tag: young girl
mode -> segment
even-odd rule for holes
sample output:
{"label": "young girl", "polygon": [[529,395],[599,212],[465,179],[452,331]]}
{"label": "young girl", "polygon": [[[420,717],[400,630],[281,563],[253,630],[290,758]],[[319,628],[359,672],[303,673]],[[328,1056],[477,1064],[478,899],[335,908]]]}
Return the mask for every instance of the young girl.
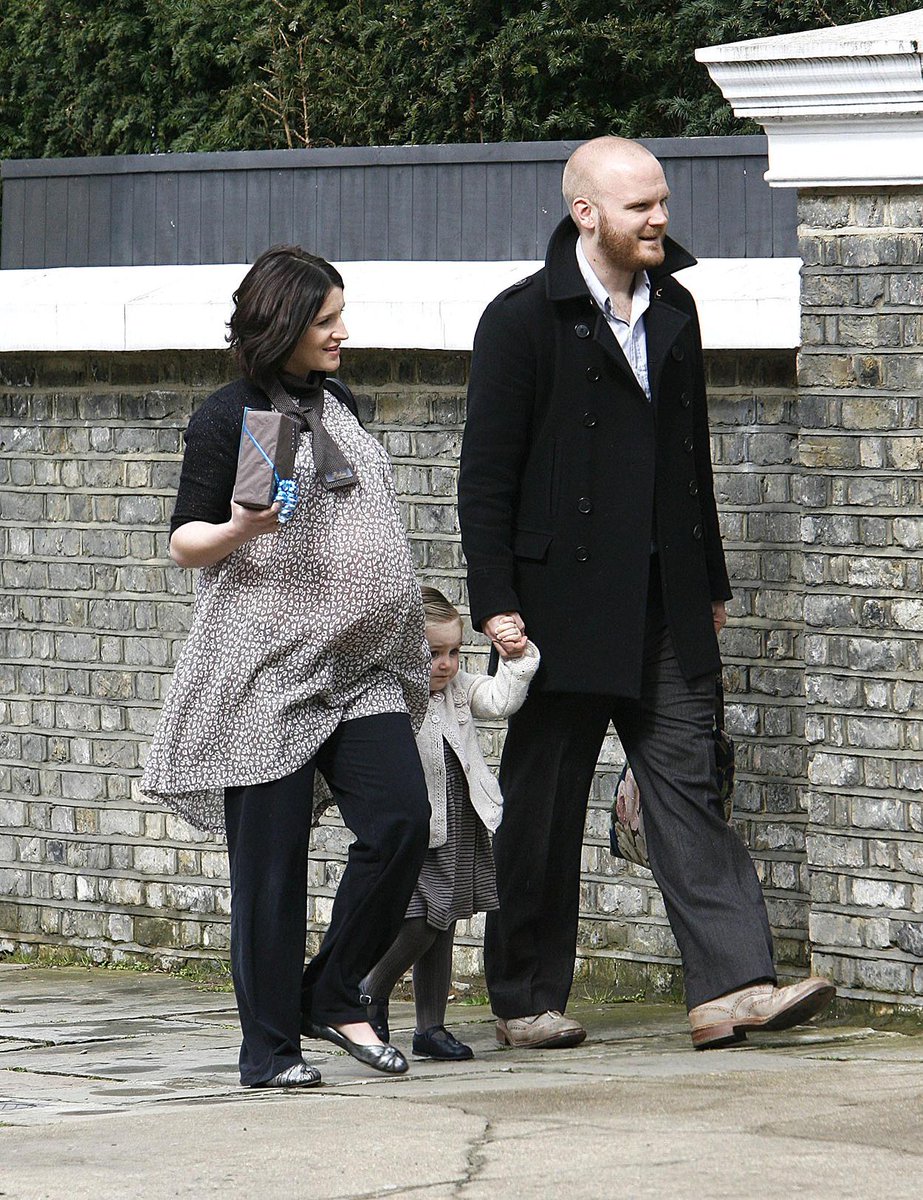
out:
{"label": "young girl", "polygon": [[427,783],[432,812],[428,853],[398,937],[383,958],[362,981],[370,1022],[383,1041],[388,1041],[388,998],[399,977],[412,965],[416,1015],[413,1051],[416,1056],[450,1060],[470,1059],[473,1051],[445,1028],[444,1021],[451,976],[455,922],[498,906],[490,833],[495,831],[502,817],[502,799],[496,779],[482,757],[473,718],[507,717],[520,708],[539,663],[539,652],[512,621],[498,635],[500,659],[495,677],[458,672],[463,623],[457,610],[437,589],[422,587],[427,636],[432,655],[429,708],[417,741]]}

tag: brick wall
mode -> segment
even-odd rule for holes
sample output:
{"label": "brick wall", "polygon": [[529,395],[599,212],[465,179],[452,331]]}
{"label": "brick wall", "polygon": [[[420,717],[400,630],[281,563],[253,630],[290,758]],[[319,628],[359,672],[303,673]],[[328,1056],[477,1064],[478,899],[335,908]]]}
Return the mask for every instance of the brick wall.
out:
{"label": "brick wall", "polygon": [[921,565],[923,561],[923,355],[923,191],[869,194],[802,194],[800,201],[800,242],[804,262],[802,344],[798,374],[801,408],[802,535],[805,581],[806,742],[810,750],[807,848],[811,882],[811,931],[817,965],[859,998],[923,1005],[923,762],[920,755],[923,705]]}
{"label": "brick wall", "polygon": [[[4,697],[0,741],[0,946],[67,945],[96,956],[211,957],[226,952],[228,896],[223,846],[139,799],[136,784],[140,762],[190,616],[191,578],[167,559],[165,530],[177,479],[182,430],[195,403],[225,378],[229,366],[219,354],[0,356],[0,538],[4,544],[0,604],[0,678]],[[803,524],[819,516],[804,463],[804,404],[796,397],[793,355],[725,353],[708,356],[717,491],[736,594],[724,641],[729,725],[738,743],[737,826],[752,846],[775,928],[780,964],[795,974],[808,967],[808,907],[820,898],[808,872],[804,837],[818,792],[807,788]],[[418,569],[459,602],[465,598],[454,504],[455,475],[463,421],[466,354],[352,352],[343,373],[365,400],[367,423],[391,453]],[[621,755],[613,738],[604,750],[588,817],[580,940],[583,972],[622,991],[678,989],[677,956],[658,892],[648,873],[611,858],[607,850],[607,804]],[[317,830],[310,870],[309,913],[314,939],[328,917],[347,838],[334,820]],[[479,974],[481,923],[459,928],[456,970],[461,975]],[[484,727],[484,746],[495,759],[503,730]],[[870,699],[848,710],[853,723],[878,710]],[[468,661],[476,667],[487,661],[482,646],[471,644]]]}

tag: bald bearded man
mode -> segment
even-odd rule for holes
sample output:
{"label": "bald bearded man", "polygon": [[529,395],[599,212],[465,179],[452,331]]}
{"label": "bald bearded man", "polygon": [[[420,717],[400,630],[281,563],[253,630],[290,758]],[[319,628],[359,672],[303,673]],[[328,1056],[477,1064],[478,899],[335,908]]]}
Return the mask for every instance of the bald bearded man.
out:
{"label": "bald bearded man", "polygon": [[579,1023],[564,1015],[573,977],[579,908],[580,860],[588,796],[603,739],[613,722],[641,790],[650,863],[681,953],[693,1044],[700,1049],[730,1044],[757,1030],[787,1028],[819,1012],[835,995],[828,980],[811,978],[778,988],[766,909],[755,871],[744,845],[724,820],[716,784],[712,730],[720,632],[730,591],[714,499],[701,340],[694,301],[672,275],[696,260],[667,236],[669,190],[659,161],[638,143],[607,136],[582,144],[564,167],[563,191],[570,212],[551,237],[544,269],[496,297],[481,319],[475,338],[459,486],[459,510],[473,624],[496,641],[501,623],[513,619],[542,649],[542,666],[523,707],[510,723],[499,773],[505,814],[495,841],[500,908],[486,918],[485,971],[500,1042],[517,1047],[568,1047],[586,1037]]}

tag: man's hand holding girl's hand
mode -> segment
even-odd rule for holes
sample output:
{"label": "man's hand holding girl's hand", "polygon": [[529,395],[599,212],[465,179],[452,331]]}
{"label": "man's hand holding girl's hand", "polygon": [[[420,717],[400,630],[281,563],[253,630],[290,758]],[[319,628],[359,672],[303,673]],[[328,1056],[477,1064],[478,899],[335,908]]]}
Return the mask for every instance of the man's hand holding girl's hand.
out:
{"label": "man's hand holding girl's hand", "polygon": [[519,613],[505,613],[495,615],[483,623],[483,631],[490,639],[503,659],[514,659],[522,656],[525,652],[528,641],[524,628],[524,623]]}

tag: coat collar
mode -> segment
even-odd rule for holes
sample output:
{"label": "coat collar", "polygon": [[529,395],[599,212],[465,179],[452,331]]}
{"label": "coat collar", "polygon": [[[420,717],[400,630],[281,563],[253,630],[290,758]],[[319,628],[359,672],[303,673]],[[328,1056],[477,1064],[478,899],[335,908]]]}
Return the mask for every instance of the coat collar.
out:
{"label": "coat collar", "polygon": [[[572,299],[587,295],[587,288],[577,264],[575,248],[577,237],[577,230],[570,217],[566,215],[558,225],[549,242],[545,263],[547,296],[553,301]],[[662,264],[648,271],[652,289],[652,297],[655,293],[657,282],[681,269],[694,265],[698,260],[668,236],[665,240],[665,258]]]}
{"label": "coat collar", "polygon": [[[689,320],[688,315],[661,299],[661,283],[676,271],[695,264],[696,259],[680,245],[668,237],[665,241],[665,257],[663,263],[648,272],[651,285],[651,303],[645,315],[648,369],[653,409],[657,412],[661,376],[664,363],[674,343]],[[559,301],[577,298],[589,299],[590,294],[577,262],[575,247],[578,230],[567,216],[557,227],[550,240],[546,260],[546,286],[549,299]],[[619,345],[608,326],[602,313],[597,308],[592,338],[614,362],[640,401],[647,403],[647,399]]]}

